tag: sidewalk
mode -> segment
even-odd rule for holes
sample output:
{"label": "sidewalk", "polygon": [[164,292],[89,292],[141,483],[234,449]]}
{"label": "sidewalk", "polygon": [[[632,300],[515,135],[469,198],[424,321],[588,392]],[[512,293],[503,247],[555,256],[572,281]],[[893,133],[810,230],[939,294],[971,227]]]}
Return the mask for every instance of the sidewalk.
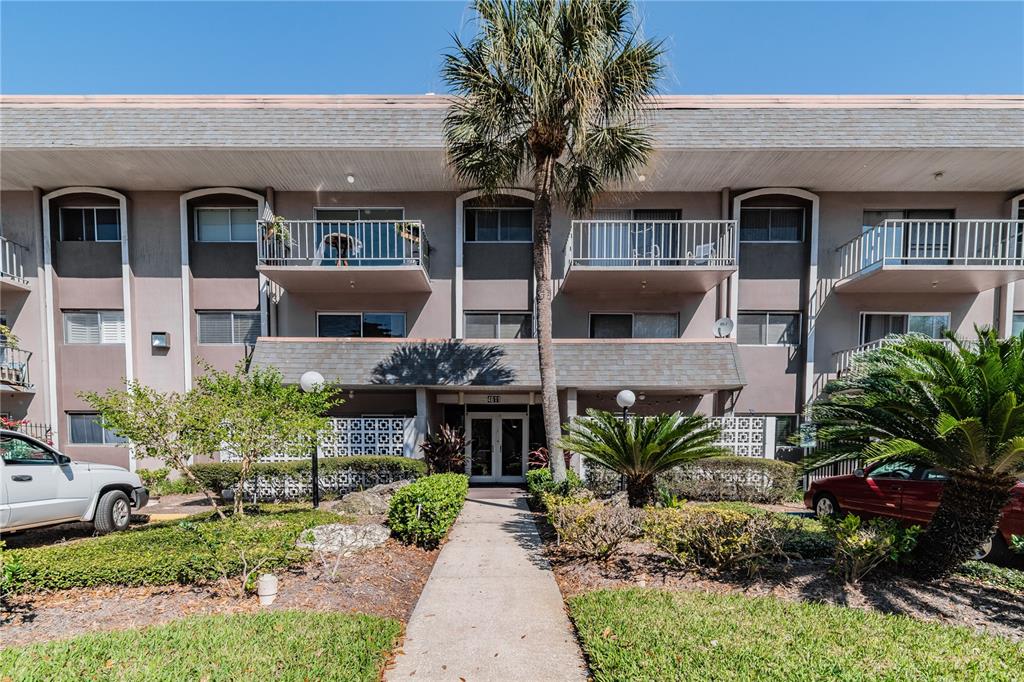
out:
{"label": "sidewalk", "polygon": [[473,489],[462,513],[440,555],[411,618],[402,652],[385,678],[391,682],[415,680],[516,681],[560,681],[586,680],[586,670],[555,579],[542,553],[540,539],[521,491]]}

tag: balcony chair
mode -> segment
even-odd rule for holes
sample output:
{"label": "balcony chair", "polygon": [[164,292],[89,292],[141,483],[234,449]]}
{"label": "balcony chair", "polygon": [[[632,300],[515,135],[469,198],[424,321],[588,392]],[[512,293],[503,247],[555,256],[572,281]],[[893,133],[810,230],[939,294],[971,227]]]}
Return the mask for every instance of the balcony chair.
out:
{"label": "balcony chair", "polygon": [[339,264],[348,266],[347,258],[356,257],[361,253],[362,249],[361,241],[353,236],[342,232],[331,232],[323,236],[314,254],[313,266],[335,266]]}

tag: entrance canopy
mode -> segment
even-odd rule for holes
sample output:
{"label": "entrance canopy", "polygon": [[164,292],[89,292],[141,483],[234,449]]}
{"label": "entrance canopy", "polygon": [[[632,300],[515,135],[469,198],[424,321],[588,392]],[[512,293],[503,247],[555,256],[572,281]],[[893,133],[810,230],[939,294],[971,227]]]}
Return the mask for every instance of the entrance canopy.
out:
{"label": "entrance canopy", "polygon": [[[540,384],[536,340],[397,339],[264,337],[258,340],[252,360],[254,367],[277,367],[288,383],[296,383],[304,371],[318,370],[327,380],[347,388],[370,387],[476,387],[492,389],[539,390]],[[687,394],[739,389],[746,384],[735,342],[726,340],[638,339],[558,339],[554,341],[558,386],[589,390],[613,390],[627,384],[635,390],[670,390]]]}

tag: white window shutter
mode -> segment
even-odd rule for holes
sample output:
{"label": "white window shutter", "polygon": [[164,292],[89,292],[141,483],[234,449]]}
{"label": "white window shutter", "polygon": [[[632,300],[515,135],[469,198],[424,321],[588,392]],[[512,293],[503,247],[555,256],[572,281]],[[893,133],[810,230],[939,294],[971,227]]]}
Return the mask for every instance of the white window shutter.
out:
{"label": "white window shutter", "polygon": [[101,337],[97,312],[80,311],[78,312],[64,312],[65,332],[65,344],[95,344],[100,343]]}
{"label": "white window shutter", "polygon": [[117,344],[125,342],[125,324],[123,311],[102,311],[99,313],[100,321],[100,329],[101,343],[110,344]]}
{"label": "white window shutter", "polygon": [[232,314],[228,312],[221,313],[205,312],[198,314],[199,328],[199,343],[208,344],[232,344]]}

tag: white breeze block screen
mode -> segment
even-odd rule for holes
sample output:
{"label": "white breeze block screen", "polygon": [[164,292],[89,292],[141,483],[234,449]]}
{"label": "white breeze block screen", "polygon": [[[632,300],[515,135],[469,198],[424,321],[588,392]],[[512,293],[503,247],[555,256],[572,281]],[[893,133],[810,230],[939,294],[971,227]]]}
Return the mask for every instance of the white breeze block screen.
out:
{"label": "white breeze block screen", "polygon": [[[321,457],[338,457],[360,455],[402,456],[406,454],[405,443],[411,436],[414,424],[414,417],[349,417],[344,418],[330,418],[330,427],[321,434],[317,454]],[[276,453],[261,457],[260,462],[279,462],[308,459],[310,454],[296,455],[288,455]],[[222,451],[220,460],[226,462],[239,461],[240,457],[228,451]]]}
{"label": "white breeze block screen", "polygon": [[738,456],[764,457],[766,453],[765,440],[766,418],[759,416],[751,417],[713,417],[709,420],[722,428],[721,439],[715,444],[728,449]]}

